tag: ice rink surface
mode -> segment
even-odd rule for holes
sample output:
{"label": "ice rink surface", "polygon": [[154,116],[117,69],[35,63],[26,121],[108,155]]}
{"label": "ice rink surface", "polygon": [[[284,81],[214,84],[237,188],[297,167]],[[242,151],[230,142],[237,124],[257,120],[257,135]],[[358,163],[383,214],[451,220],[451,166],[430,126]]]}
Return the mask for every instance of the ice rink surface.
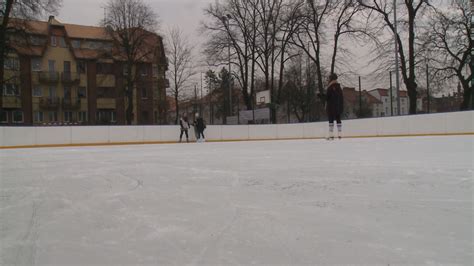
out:
{"label": "ice rink surface", "polygon": [[446,264],[473,265],[473,186],[474,136],[454,136],[446,137],[384,138],[372,139],[345,139],[333,142],[321,140],[246,142],[29,149],[0,150],[0,265],[164,265],[337,264],[391,265],[404,264]]}

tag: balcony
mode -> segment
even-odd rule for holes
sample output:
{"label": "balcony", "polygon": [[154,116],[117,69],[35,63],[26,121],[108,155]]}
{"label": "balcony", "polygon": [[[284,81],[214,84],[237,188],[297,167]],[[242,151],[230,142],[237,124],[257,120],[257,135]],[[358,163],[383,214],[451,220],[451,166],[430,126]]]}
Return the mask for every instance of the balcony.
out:
{"label": "balcony", "polygon": [[116,99],[114,98],[97,98],[97,108],[100,109],[116,109]]}
{"label": "balcony", "polygon": [[63,84],[79,84],[80,82],[80,75],[79,73],[71,72],[63,72],[61,75],[61,80]]}
{"label": "balcony", "polygon": [[45,83],[57,83],[59,80],[59,73],[57,72],[51,71],[45,72],[47,71],[43,71],[38,73],[39,75],[39,81]]}
{"label": "balcony", "polygon": [[81,99],[79,98],[63,98],[62,101],[62,109],[65,110],[77,110],[81,108]]}
{"label": "balcony", "polygon": [[41,98],[40,99],[40,103],[39,101],[40,108],[48,110],[56,110],[58,109],[60,105],[60,101],[58,97],[43,97]]}
{"label": "balcony", "polygon": [[3,101],[3,108],[22,108],[22,102],[20,96],[14,95],[16,96],[10,96],[4,95],[2,99]]}
{"label": "balcony", "polygon": [[116,79],[114,75],[104,74],[97,74],[96,79],[96,83],[98,87],[115,87],[116,85]]}

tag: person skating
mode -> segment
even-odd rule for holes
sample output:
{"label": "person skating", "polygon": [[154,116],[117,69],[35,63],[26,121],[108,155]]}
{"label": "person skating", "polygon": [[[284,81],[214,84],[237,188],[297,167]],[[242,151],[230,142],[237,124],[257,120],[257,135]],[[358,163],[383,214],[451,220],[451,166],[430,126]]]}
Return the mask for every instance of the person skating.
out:
{"label": "person skating", "polygon": [[198,133],[197,138],[197,142],[204,142],[205,140],[204,131],[206,127],[206,126],[203,119],[199,115],[199,113],[196,113],[195,117],[194,126],[195,126]]}
{"label": "person skating", "polygon": [[182,117],[180,119],[180,129],[181,129],[179,142],[183,141],[182,140],[183,133],[185,133],[186,137],[186,141],[189,142],[189,138],[188,131],[190,127],[190,125],[187,117],[185,113],[183,113]]}
{"label": "person skating", "polygon": [[322,96],[326,103],[326,109],[328,118],[329,126],[329,131],[327,139],[332,141],[334,138],[334,119],[337,123],[338,134],[338,138],[341,139],[342,137],[342,125],[341,116],[343,112],[343,92],[341,86],[338,81],[338,76],[333,72],[329,77],[329,82],[326,94]]}

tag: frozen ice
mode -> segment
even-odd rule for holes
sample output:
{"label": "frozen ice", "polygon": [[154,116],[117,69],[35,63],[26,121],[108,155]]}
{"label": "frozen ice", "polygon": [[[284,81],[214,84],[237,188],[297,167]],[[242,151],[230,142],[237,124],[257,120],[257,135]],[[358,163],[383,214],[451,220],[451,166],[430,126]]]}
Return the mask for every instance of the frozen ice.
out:
{"label": "frozen ice", "polygon": [[416,264],[450,264],[471,265],[473,261],[473,210],[474,136],[453,136],[449,137],[431,137],[323,140],[309,140],[148,145],[0,150],[0,265],[138,265],[151,265],[312,264],[375,264],[379,265]]}

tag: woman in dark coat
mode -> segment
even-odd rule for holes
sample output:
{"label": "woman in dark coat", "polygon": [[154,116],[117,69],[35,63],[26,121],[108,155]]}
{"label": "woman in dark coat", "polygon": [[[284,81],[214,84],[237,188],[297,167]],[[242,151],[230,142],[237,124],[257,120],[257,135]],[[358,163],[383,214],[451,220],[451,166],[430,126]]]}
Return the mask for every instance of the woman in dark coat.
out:
{"label": "woman in dark coat", "polygon": [[326,95],[326,108],[329,124],[329,134],[328,139],[334,139],[334,119],[337,122],[338,134],[339,139],[341,139],[342,127],[341,116],[343,112],[343,94],[341,86],[338,82],[338,78],[336,74],[332,73],[329,77],[329,82]]}
{"label": "woman in dark coat", "polygon": [[[203,119],[199,115],[199,113],[196,113],[196,120],[194,121],[194,125],[196,128],[198,133],[197,138],[197,142],[203,142],[205,141],[204,130],[206,127],[206,126]],[[202,135],[202,140],[201,138]]]}

